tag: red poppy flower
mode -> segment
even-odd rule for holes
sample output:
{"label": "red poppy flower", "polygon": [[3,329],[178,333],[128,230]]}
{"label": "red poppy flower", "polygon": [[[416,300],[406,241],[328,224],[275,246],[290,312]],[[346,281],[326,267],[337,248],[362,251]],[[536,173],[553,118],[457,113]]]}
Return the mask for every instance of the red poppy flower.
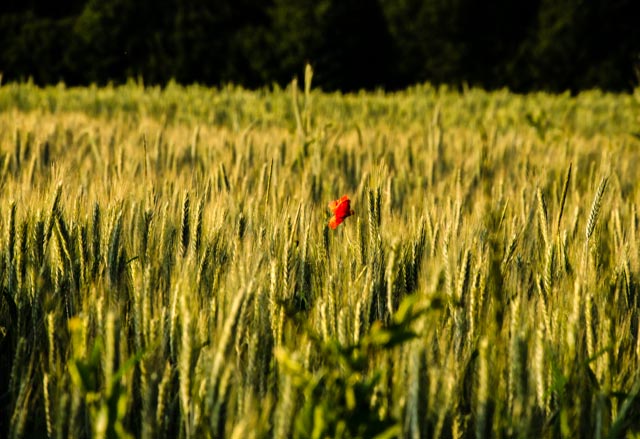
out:
{"label": "red poppy flower", "polygon": [[331,229],[335,229],[348,217],[355,213],[351,208],[350,204],[350,200],[346,194],[339,199],[330,202],[328,206],[334,216],[330,219],[328,224]]}

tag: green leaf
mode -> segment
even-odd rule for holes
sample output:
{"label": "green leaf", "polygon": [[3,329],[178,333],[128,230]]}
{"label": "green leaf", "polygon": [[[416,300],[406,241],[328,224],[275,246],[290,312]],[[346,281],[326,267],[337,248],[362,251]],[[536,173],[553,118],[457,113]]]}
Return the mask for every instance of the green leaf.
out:
{"label": "green leaf", "polygon": [[417,295],[410,295],[403,299],[394,315],[394,321],[400,324],[405,324],[417,318],[417,315],[413,314],[413,308],[417,301]]}
{"label": "green leaf", "polygon": [[389,439],[401,437],[402,431],[402,427],[400,424],[396,424],[391,427],[390,427],[381,433],[373,437],[372,439]]}
{"label": "green leaf", "polygon": [[313,424],[313,428],[311,436],[314,439],[322,439],[326,436],[325,432],[326,426],[325,422],[327,417],[324,409],[323,405],[319,405],[314,409]]}
{"label": "green leaf", "polygon": [[[76,376],[75,382],[77,379],[76,385],[79,385],[84,392],[98,392],[97,371],[90,362],[86,362],[82,360],[76,360],[72,362],[72,376]],[[77,372],[74,374],[73,371]]]}
{"label": "green leaf", "polygon": [[388,349],[398,346],[418,336],[414,331],[396,327],[388,329],[382,328],[375,328],[371,333],[368,340],[372,345]]}

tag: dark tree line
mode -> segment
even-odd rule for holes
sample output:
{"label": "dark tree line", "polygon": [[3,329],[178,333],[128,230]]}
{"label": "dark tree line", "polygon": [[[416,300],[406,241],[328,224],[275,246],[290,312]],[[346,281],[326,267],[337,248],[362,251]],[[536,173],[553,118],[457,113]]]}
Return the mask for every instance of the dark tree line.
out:
{"label": "dark tree line", "polygon": [[117,83],[140,78],[147,84],[164,84],[172,78],[179,82],[218,85],[231,82],[249,87],[287,83],[309,61],[315,69],[314,83],[326,90],[349,90],[379,88],[394,89],[420,82],[479,85],[487,88],[508,87],[516,91],[544,90],[559,91],[600,87],[607,90],[629,90],[638,84],[637,69],[640,64],[640,2],[634,0],[490,0],[483,2],[472,0],[115,0],[24,0],[0,2],[0,68],[4,81],[33,79],[39,85],[63,81],[69,85]]}

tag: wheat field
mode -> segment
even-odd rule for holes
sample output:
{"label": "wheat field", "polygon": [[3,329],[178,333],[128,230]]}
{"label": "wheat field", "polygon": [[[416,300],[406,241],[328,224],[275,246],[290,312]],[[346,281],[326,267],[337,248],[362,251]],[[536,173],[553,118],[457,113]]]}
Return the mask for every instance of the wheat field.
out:
{"label": "wheat field", "polygon": [[[161,89],[132,82],[124,86],[74,88],[8,84],[0,86],[0,436],[12,438],[518,438],[640,438],[640,346],[638,190],[640,96],[586,92],[576,96],[445,89],[426,85],[395,93],[326,94],[312,88],[309,68],[305,80],[283,89],[248,91],[230,86],[217,89],[171,84]],[[347,193],[355,213],[335,230],[327,228],[329,202]]]}

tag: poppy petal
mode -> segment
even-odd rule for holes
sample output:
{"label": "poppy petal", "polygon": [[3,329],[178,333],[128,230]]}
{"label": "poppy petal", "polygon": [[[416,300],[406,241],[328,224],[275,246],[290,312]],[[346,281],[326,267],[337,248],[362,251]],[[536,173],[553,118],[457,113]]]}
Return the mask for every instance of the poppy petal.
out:
{"label": "poppy petal", "polygon": [[328,224],[331,229],[336,229],[340,223],[341,224],[343,221],[343,220],[335,216],[330,219]]}
{"label": "poppy petal", "polygon": [[331,211],[334,212],[338,209],[340,209],[343,204],[346,203],[350,203],[350,201],[348,197],[348,195],[343,195],[340,199],[331,201],[328,206]]}
{"label": "poppy petal", "polygon": [[345,218],[351,215],[350,201],[349,200],[346,200],[338,206],[335,212],[336,217]]}
{"label": "poppy petal", "polygon": [[347,195],[343,195],[340,199],[331,201],[328,206],[331,211],[333,215],[328,224],[330,228],[335,229],[340,224],[344,221],[344,219],[356,213],[351,209],[350,201]]}

